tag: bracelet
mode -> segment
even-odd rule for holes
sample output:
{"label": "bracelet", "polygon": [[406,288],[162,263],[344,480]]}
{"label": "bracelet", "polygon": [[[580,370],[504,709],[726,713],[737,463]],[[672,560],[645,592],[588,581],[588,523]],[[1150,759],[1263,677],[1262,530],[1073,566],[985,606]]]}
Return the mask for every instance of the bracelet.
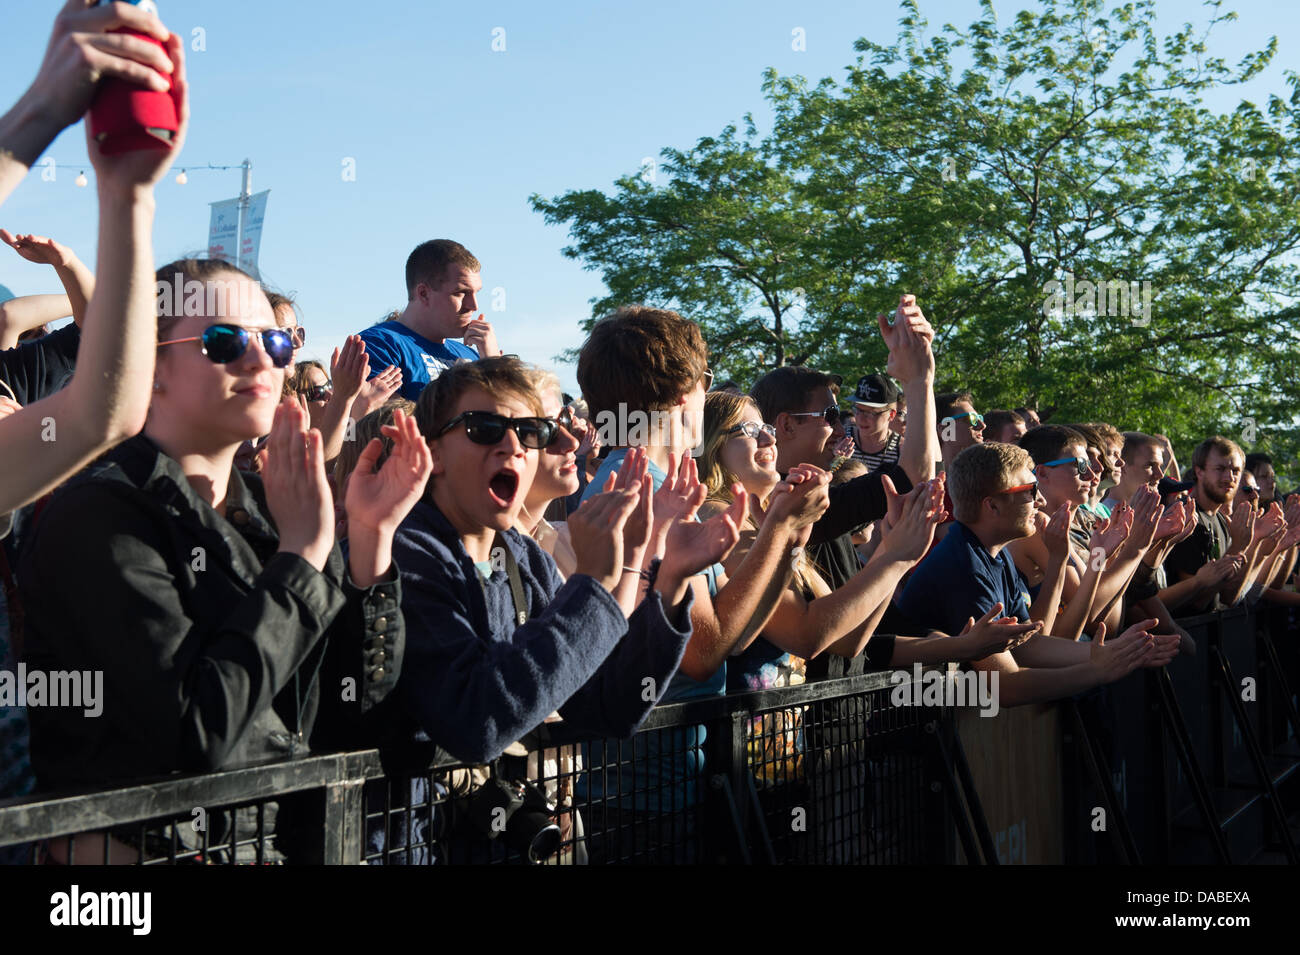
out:
{"label": "bracelet", "polygon": [[632,573],[640,575],[644,572],[640,568],[625,565],[621,566],[623,571]]}

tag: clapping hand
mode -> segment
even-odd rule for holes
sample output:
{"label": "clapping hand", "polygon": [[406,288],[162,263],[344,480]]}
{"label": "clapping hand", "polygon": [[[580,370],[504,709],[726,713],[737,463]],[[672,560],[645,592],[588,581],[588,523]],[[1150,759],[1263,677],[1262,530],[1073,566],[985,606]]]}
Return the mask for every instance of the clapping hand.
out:
{"label": "clapping hand", "polygon": [[997,602],[977,621],[971,616],[959,636],[949,638],[955,654],[952,658],[955,662],[982,659],[997,653],[1011,650],[1027,641],[1041,630],[1042,624],[1039,620],[1021,624],[1016,617],[999,617],[1003,610],[1003,603]]}
{"label": "clapping hand", "polygon": [[396,366],[391,365],[367,380],[362,384],[357,396],[353,403],[351,417],[358,420],[382,406],[402,386],[403,380],[401,370]]}
{"label": "clapping hand", "polygon": [[330,363],[330,375],[334,395],[351,403],[359,394],[368,374],[369,362],[364,342],[358,335],[348,335],[342,350],[335,348]]}
{"label": "clapping hand", "polygon": [[322,436],[317,429],[308,429],[306,413],[292,397],[287,397],[276,409],[269,438],[259,457],[267,504],[279,533],[281,551],[297,554],[318,570],[323,570],[334,540],[334,516],[333,497],[325,475]]}

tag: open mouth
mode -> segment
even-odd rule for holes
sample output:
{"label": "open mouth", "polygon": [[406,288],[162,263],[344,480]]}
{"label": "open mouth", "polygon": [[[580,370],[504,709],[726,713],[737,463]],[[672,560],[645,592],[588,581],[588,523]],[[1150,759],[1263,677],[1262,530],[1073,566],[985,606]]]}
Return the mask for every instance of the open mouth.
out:
{"label": "open mouth", "polygon": [[488,491],[497,507],[507,508],[513,500],[519,488],[519,475],[507,469],[503,469],[492,476],[488,484]]}
{"label": "open mouth", "polygon": [[774,450],[768,449],[756,451],[754,459],[756,465],[761,468],[767,468],[774,465],[776,457]]}

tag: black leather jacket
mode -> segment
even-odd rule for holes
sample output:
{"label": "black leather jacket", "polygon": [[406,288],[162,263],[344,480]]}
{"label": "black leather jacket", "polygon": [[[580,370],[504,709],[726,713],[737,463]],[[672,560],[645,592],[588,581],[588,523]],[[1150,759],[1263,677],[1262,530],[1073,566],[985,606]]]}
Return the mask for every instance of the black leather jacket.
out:
{"label": "black leather jacket", "polygon": [[238,472],[232,473],[224,518],[196,495],[178,464],[142,435],[119,446],[56,493],[40,515],[23,549],[17,574],[27,614],[24,661],[29,669],[103,671],[102,714],[88,718],[79,707],[29,707],[33,764],[41,790],[64,789],[178,771],[208,771],[281,756],[361,746],[374,710],[396,685],[404,636],[396,567],[385,581],[361,591],[347,579],[343,552],[335,546],[322,573],[296,555],[277,553],[278,535],[270,519],[260,478]]}

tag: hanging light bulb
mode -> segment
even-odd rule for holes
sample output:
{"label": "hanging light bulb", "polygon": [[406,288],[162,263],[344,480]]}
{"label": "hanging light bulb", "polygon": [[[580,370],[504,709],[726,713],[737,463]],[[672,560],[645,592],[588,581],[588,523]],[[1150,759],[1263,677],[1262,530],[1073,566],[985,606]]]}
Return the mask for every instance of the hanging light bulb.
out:
{"label": "hanging light bulb", "polygon": [[86,187],[88,184],[88,180],[83,170],[79,174],[75,181],[75,185],[78,187]]}
{"label": "hanging light bulb", "polygon": [[185,185],[189,181],[185,170],[183,168],[175,178],[175,182],[179,185]]}

